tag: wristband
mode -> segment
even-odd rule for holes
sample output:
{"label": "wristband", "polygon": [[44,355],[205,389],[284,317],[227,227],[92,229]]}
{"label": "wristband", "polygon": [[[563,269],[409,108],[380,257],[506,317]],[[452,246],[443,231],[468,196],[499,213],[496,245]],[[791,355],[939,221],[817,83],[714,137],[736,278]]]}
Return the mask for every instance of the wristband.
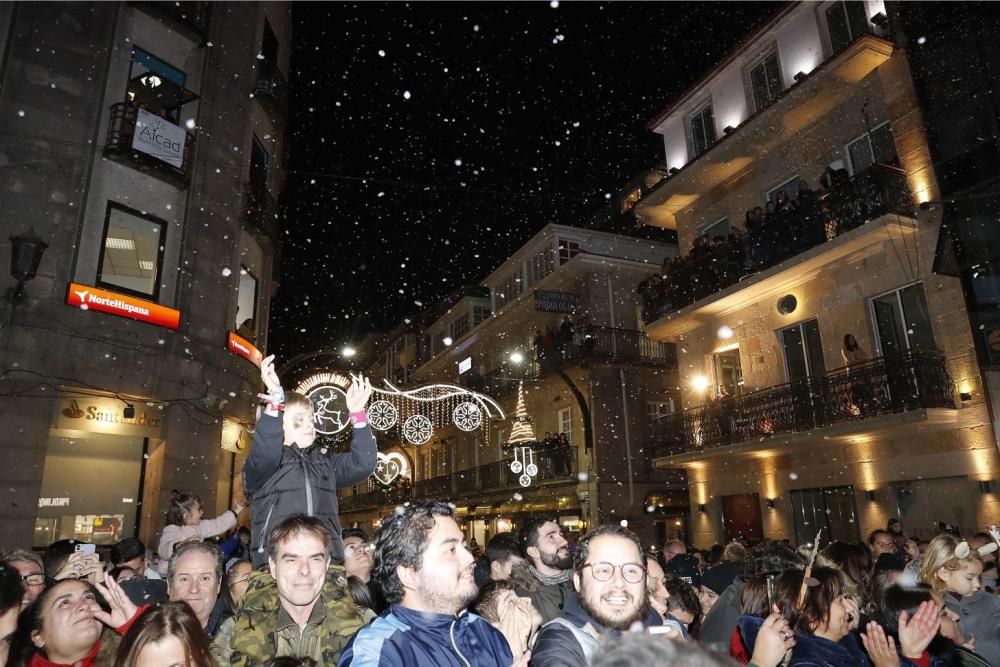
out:
{"label": "wristband", "polygon": [[367,417],[366,413],[364,409],[358,411],[350,413],[350,417],[352,424],[356,425],[361,424],[367,424]]}

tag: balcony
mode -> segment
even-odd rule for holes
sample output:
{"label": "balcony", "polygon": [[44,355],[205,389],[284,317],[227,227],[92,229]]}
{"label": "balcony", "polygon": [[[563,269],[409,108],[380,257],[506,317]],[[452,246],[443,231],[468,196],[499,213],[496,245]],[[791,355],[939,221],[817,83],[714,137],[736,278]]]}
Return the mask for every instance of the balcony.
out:
{"label": "balcony", "polygon": [[183,33],[194,41],[201,43],[207,39],[210,13],[210,3],[198,1],[150,1],[148,2],[135,2],[131,4],[178,31]]}
{"label": "balcony", "polygon": [[[522,488],[519,481],[520,473],[514,474],[510,468],[511,460],[502,460],[461,471],[419,481],[414,485],[414,498],[461,498],[494,491],[508,491]],[[535,453],[535,462],[539,470],[538,474],[532,481],[532,486],[576,481],[576,462],[575,447],[548,450],[538,449]]]}
{"label": "balcony", "polygon": [[339,511],[343,513],[379,508],[388,505],[398,505],[410,501],[412,494],[412,487],[396,485],[389,488],[378,488],[362,493],[341,497],[339,501]]}
{"label": "balcony", "polygon": [[[171,183],[180,188],[186,188],[190,182],[195,144],[195,137],[167,119],[149,113],[134,104],[122,102],[111,106],[107,136],[104,148],[105,157]],[[149,120],[144,127],[140,125],[140,136],[137,141],[136,130],[140,114]]]}
{"label": "balcony", "polygon": [[883,357],[798,381],[761,390],[672,414],[660,419],[656,426],[656,467],[683,467],[709,458],[729,455],[794,450],[796,446],[813,442],[821,436],[824,442],[853,439],[875,432],[884,435],[954,425],[956,417],[954,386],[945,367],[943,356],[935,351],[912,351],[901,357],[894,358]]}
{"label": "balcony", "polygon": [[916,233],[914,206],[903,170],[886,165],[876,165],[798,205],[795,209],[783,212],[747,234],[707,243],[669,267],[660,283],[640,287],[644,300],[643,317],[649,324],[647,331],[657,339],[671,339],[718,315],[783,292],[812,278],[827,264],[889,239]]}
{"label": "balcony", "polygon": [[257,78],[253,90],[253,95],[277,123],[286,118],[288,106],[288,83],[276,64],[264,61],[259,61]]}
{"label": "balcony", "polygon": [[534,357],[519,364],[506,363],[482,376],[466,380],[463,384],[494,397],[506,395],[516,390],[520,380],[535,380],[555,371],[574,366],[583,366],[595,363],[619,363],[658,366],[676,366],[676,348],[673,344],[654,340],[641,331],[599,326],[588,326],[575,329],[571,342],[560,344],[556,343],[550,348],[538,348],[524,355]]}
{"label": "balcony", "polygon": [[257,187],[248,182],[244,189],[244,214],[246,222],[255,231],[262,234],[276,244],[280,238],[280,231],[278,221],[278,205],[274,197],[266,187]]}
{"label": "balcony", "polygon": [[[782,145],[802,140],[800,134],[842,105],[857,88],[858,84],[892,56],[893,43],[867,32],[821,64],[800,81],[785,89],[775,101],[744,120],[729,134],[722,134],[716,142],[700,155],[690,160],[672,176],[664,180],[636,204],[634,211],[646,224],[673,229],[677,228],[676,214],[692,206],[701,196],[747,172],[759,157],[774,154]],[[672,106],[653,122],[658,124],[676,110]]]}

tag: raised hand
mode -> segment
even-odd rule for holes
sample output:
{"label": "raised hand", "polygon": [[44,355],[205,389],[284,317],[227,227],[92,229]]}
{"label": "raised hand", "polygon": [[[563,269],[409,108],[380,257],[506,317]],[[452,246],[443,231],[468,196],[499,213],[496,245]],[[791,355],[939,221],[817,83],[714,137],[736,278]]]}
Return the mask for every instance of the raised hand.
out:
{"label": "raised hand", "polygon": [[870,622],[866,627],[866,632],[861,634],[862,643],[872,662],[875,667],[898,667],[900,663],[893,638],[885,633],[883,628],[877,622]]}
{"label": "raised hand", "polygon": [[105,612],[99,608],[94,611],[94,617],[114,629],[121,627],[135,616],[138,610],[136,606],[128,597],[118,584],[113,577],[107,577],[103,584],[97,582],[95,586],[110,606],[110,612]]}
{"label": "raised hand", "polygon": [[349,412],[354,413],[364,409],[372,393],[372,388],[369,380],[364,375],[358,374],[351,374],[352,381],[346,392],[346,402]]}
{"label": "raised hand", "polygon": [[794,631],[790,628],[786,619],[778,613],[772,613],[764,622],[758,633],[753,654],[750,661],[759,667],[778,667],[784,660],[786,655],[795,645]]}
{"label": "raised hand", "polygon": [[275,355],[270,355],[261,361],[261,379],[269,393],[278,393],[281,389],[281,382],[275,370],[274,365]]}
{"label": "raised hand", "polygon": [[936,635],[940,626],[941,620],[938,605],[932,601],[924,601],[911,618],[906,611],[900,612],[898,633],[901,652],[908,659],[919,659]]}

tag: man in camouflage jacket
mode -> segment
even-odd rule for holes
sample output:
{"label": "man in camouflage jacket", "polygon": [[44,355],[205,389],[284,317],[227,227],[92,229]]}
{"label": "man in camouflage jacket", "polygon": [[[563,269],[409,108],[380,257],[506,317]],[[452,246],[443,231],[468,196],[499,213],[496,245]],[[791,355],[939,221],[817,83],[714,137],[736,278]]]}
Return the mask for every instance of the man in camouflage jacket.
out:
{"label": "man in camouflage jacket", "polygon": [[335,665],[343,648],[364,623],[361,613],[354,603],[347,585],[347,574],[342,566],[330,564],[327,539],[333,539],[329,529],[319,518],[300,516],[290,517],[271,533],[269,565],[270,572],[259,570],[251,573],[247,591],[235,616],[223,623],[210,646],[218,664],[245,667],[263,662],[272,657],[293,656],[311,657],[322,665]]}

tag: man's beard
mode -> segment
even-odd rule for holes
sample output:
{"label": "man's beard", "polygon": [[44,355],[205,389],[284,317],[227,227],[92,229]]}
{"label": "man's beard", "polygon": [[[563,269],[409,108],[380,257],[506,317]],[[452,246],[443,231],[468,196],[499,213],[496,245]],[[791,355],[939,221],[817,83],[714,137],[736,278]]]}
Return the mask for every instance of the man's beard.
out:
{"label": "man's beard", "polygon": [[602,600],[597,601],[598,605],[595,609],[588,600],[589,588],[586,582],[581,582],[581,589],[578,595],[579,604],[593,619],[603,626],[609,628],[621,631],[628,631],[634,623],[644,621],[650,609],[649,596],[644,590],[638,605],[631,614],[621,618],[615,618],[605,614],[601,607]]}
{"label": "man's beard", "polygon": [[468,591],[463,591],[457,587],[444,591],[433,591],[422,582],[419,589],[421,598],[437,613],[456,614],[469,607],[478,597],[478,592],[474,586],[470,587]]}
{"label": "man's beard", "polygon": [[560,570],[570,570],[573,566],[573,558],[567,551],[567,555],[560,557],[558,551],[553,553],[541,553],[540,556],[541,562],[548,567]]}

